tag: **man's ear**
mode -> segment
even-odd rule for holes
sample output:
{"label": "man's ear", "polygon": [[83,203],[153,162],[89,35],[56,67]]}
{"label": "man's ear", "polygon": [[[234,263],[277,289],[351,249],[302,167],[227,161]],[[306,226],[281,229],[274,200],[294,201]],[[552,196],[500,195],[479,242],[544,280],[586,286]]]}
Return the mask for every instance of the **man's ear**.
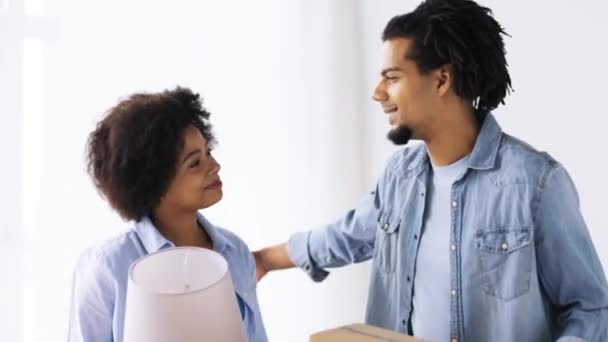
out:
{"label": "man's ear", "polygon": [[445,64],[438,68],[434,73],[436,78],[437,90],[440,96],[444,96],[452,88],[453,84],[454,77],[453,68],[451,64]]}

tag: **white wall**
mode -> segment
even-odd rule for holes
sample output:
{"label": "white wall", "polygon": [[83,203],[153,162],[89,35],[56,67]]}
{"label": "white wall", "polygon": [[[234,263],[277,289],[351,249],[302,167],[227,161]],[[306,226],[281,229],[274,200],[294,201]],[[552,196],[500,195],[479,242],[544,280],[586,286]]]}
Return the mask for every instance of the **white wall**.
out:
{"label": "white wall", "polygon": [[22,156],[21,146],[22,134],[19,119],[23,105],[21,100],[22,78],[22,32],[17,14],[21,8],[10,9],[0,6],[0,74],[0,128],[0,248],[0,270],[3,274],[0,287],[0,302],[4,308],[0,310],[0,332],[21,341],[21,327],[13,317],[21,317],[23,313],[21,281],[23,277],[23,247],[21,235],[22,219],[21,211],[22,207],[22,195],[21,191],[22,177],[22,170],[21,166]]}
{"label": "white wall", "polygon": [[[15,50],[23,50],[23,94],[16,97],[11,133],[22,136],[23,150],[9,155],[19,168],[2,171],[8,184],[23,176],[23,187],[12,190],[24,199],[7,198],[8,210],[18,212],[7,228],[24,246],[7,242],[7,260],[11,250],[20,257],[5,265],[16,285],[2,284],[2,290],[23,288],[23,294],[12,295],[14,307],[24,312],[20,316],[3,309],[9,326],[15,327],[7,338],[18,341],[62,340],[66,333],[71,277],[75,260],[86,247],[124,231],[127,227],[97,194],[84,170],[84,146],[87,135],[101,115],[121,97],[136,91],[157,91],[180,84],[201,92],[210,111],[220,144],[216,155],[223,167],[225,199],[207,212],[212,221],[237,233],[254,249],[285,240],[290,233],[335,219],[365,192],[361,176],[361,118],[359,90],[362,86],[357,47],[350,36],[356,24],[353,20],[356,7],[348,1],[228,1],[216,2],[172,1],[169,7],[166,2],[108,0],[103,2],[56,0],[42,3],[29,17],[19,18],[29,33]],[[260,302],[271,341],[305,341],[310,333],[323,328],[362,319],[367,286],[366,265],[337,271],[323,286],[316,286],[302,272],[292,271],[269,276],[259,287]],[[20,52],[13,62],[2,63],[13,70],[21,59]]]}
{"label": "white wall", "polygon": [[[212,114],[220,144],[217,154],[225,184],[225,199],[206,212],[213,221],[236,232],[254,249],[285,240],[294,231],[315,227],[338,217],[372,187],[394,147],[385,139],[387,124],[379,107],[369,99],[379,71],[380,33],[389,17],[412,10],[418,1],[335,1],[225,0],[220,2],[176,0],[169,6],[157,1],[118,1],[37,0],[30,18],[10,14],[0,6],[0,46],[11,54],[0,54],[0,97],[2,101],[0,133],[2,208],[0,266],[8,281],[0,282],[0,302],[10,304],[0,309],[0,329],[10,341],[63,340],[66,333],[71,274],[76,257],[87,246],[122,232],[126,227],[96,193],[83,168],[85,138],[103,112],[122,96],[141,90],[157,91],[180,83],[201,92]],[[602,142],[605,114],[601,92],[608,75],[602,63],[608,54],[601,44],[608,28],[601,15],[608,9],[604,2],[588,0],[575,3],[555,1],[485,1],[514,38],[506,40],[515,91],[495,114],[506,131],[550,152],[568,168],[579,189],[584,214],[604,266],[608,268],[608,218],[602,214],[603,195],[608,191],[608,181],[601,173],[606,167]],[[268,275],[259,286],[260,301],[270,341],[306,341],[309,334],[326,327],[363,320],[370,265],[364,264],[335,271],[322,285],[312,283],[298,270]],[[16,12],[24,9],[9,0]]]}

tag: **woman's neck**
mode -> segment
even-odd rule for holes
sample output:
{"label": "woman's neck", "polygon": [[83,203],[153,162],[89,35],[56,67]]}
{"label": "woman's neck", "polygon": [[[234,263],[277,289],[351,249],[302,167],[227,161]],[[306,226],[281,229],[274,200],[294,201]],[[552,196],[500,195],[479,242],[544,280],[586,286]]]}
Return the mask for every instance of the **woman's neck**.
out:
{"label": "woman's neck", "polygon": [[212,249],[212,242],[205,230],[200,227],[197,220],[196,213],[181,213],[171,212],[158,208],[152,219],[158,231],[167,239],[175,244],[175,246],[193,246]]}

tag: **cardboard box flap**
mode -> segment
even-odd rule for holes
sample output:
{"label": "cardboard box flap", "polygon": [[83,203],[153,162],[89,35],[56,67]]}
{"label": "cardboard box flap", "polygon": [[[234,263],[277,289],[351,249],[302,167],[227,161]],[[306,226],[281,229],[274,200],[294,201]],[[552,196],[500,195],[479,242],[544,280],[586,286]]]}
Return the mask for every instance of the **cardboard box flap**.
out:
{"label": "cardboard box flap", "polygon": [[394,342],[427,342],[425,341],[389,330],[363,324],[353,324],[345,326],[320,332],[315,334],[310,337],[310,342]]}

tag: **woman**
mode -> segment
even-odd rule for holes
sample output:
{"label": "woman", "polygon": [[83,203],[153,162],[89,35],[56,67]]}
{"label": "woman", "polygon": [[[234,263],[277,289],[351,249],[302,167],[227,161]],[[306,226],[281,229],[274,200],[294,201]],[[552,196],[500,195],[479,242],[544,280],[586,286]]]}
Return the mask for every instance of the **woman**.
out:
{"label": "woman", "polygon": [[255,262],[246,244],[232,233],[211,224],[197,211],[215,205],[222,197],[222,183],[218,174],[220,166],[211,154],[214,139],[208,119],[210,115],[202,106],[198,95],[185,88],[151,94],[135,94],[117,104],[101,121],[90,135],[88,143],[88,171],[99,191],[123,219],[135,222],[133,227],[127,232],[86,252],[79,261],[75,271],[68,341],[122,342],[128,269],[133,262],[142,256],[175,246],[195,246],[212,249],[224,256],[227,260],[249,341],[267,341],[256,295]]}

